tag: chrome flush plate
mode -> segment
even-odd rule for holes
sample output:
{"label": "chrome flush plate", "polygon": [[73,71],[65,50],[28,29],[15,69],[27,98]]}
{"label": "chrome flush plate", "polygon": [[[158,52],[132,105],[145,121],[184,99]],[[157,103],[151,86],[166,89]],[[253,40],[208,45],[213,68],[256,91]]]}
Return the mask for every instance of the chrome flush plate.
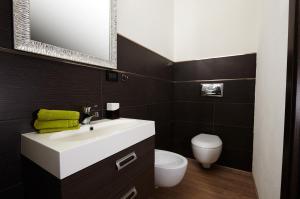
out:
{"label": "chrome flush plate", "polygon": [[224,91],[224,83],[202,83],[201,86],[201,96],[216,97],[223,97]]}

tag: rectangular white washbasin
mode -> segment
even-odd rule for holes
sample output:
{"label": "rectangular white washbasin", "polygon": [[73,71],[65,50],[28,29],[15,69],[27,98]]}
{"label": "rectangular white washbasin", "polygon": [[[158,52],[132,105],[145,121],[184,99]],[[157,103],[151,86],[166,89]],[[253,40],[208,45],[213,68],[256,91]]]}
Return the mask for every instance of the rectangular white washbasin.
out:
{"label": "rectangular white washbasin", "polygon": [[84,125],[78,130],[67,131],[49,134],[39,134],[35,132],[24,134],[21,137],[21,154],[31,160],[44,169],[58,178],[63,179],[106,158],[111,156],[154,135],[155,135],[155,125],[153,121],[129,119],[122,118],[115,120],[101,120],[91,123],[91,125]]}

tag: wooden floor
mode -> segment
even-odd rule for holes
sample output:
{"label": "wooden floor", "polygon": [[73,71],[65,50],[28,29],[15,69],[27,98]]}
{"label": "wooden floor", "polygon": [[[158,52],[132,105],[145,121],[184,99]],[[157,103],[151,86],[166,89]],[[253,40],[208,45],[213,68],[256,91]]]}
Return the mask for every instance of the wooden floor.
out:
{"label": "wooden floor", "polygon": [[151,199],[257,199],[256,195],[256,191],[253,179],[251,173],[241,171],[232,169],[226,167],[216,166],[209,170],[202,169],[200,165],[194,160],[189,160],[189,163],[186,175],[181,183],[177,186],[173,188],[160,188],[156,189],[154,194]]}

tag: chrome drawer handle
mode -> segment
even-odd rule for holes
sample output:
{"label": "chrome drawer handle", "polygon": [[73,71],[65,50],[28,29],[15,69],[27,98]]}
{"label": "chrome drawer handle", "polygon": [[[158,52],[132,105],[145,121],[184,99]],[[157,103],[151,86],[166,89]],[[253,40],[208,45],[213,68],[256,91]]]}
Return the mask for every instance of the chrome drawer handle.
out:
{"label": "chrome drawer handle", "polygon": [[119,172],[121,170],[132,163],[137,160],[137,156],[135,152],[133,152],[120,159],[116,161],[116,165]]}
{"label": "chrome drawer handle", "polygon": [[134,187],[122,197],[120,198],[123,199],[132,199],[137,198],[135,197],[139,194],[138,193],[135,187]]}

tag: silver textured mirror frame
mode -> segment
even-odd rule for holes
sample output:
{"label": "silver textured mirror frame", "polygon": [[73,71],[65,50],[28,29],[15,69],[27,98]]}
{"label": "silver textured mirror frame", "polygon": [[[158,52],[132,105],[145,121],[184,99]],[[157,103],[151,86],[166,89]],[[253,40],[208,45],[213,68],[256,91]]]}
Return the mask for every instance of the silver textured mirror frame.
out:
{"label": "silver textured mirror frame", "polygon": [[37,41],[31,40],[30,25],[30,0],[13,0],[14,31],[14,48],[18,50],[39,54],[53,57],[63,59],[84,63],[97,66],[105,67],[115,69],[117,69],[117,0],[111,0],[111,5],[110,38],[110,57],[109,61],[103,60],[94,56],[87,55],[76,51],[63,48],[49,44],[44,43]]}

